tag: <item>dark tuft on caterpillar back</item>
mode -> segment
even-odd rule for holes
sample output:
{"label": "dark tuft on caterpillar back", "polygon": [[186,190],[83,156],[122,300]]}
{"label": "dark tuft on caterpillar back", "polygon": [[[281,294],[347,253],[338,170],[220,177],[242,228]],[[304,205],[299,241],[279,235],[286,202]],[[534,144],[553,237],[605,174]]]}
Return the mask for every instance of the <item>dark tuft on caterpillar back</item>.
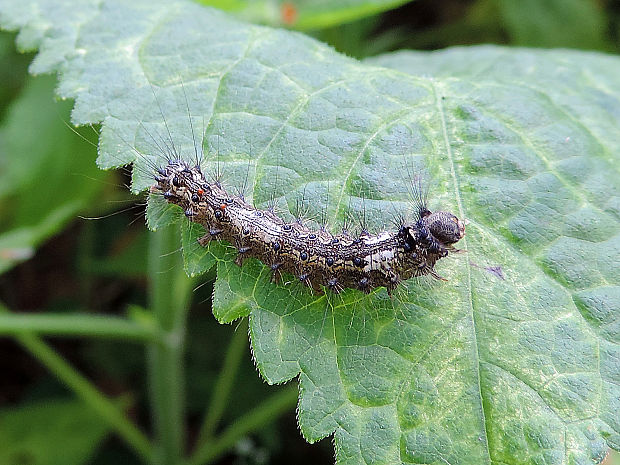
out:
{"label": "dark tuft on caterpillar back", "polygon": [[254,257],[271,267],[274,281],[284,272],[297,276],[300,281],[319,293],[324,286],[337,294],[347,288],[358,289],[367,293],[378,287],[385,287],[390,294],[403,281],[415,276],[429,275],[443,280],[434,270],[436,262],[454,250],[453,245],[465,236],[465,223],[454,215],[446,211],[431,212],[423,205],[417,213],[417,221],[403,224],[397,231],[388,231],[374,235],[365,230],[356,238],[345,232],[334,236],[325,230],[312,231],[301,222],[287,223],[270,210],[258,210],[241,198],[230,195],[221,184],[208,182],[198,166],[191,167],[181,160],[172,160],[158,171],[151,192],[161,194],[168,202],[181,206],[190,221],[203,225],[208,233],[198,241],[203,246],[211,240],[225,240],[236,246],[239,252],[236,262],[241,265],[246,258]]}

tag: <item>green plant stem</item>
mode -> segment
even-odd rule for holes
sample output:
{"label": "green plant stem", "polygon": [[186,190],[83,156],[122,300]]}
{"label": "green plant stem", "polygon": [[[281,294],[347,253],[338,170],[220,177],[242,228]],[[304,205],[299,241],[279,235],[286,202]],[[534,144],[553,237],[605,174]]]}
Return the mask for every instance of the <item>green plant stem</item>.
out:
{"label": "green plant stem", "polygon": [[124,441],[140,456],[145,463],[151,463],[152,452],[153,448],[148,439],[124,414],[114,403],[98,390],[72,366],[37,336],[30,334],[21,334],[14,337],[23,346],[94,410],[110,424]]}
{"label": "green plant stem", "polygon": [[239,418],[219,436],[212,441],[203,444],[194,454],[189,461],[189,465],[204,465],[212,462],[234,446],[240,438],[249,433],[272,421],[280,415],[288,411],[296,405],[298,394],[298,390],[296,382],[271,397],[258,406]]}
{"label": "green plant stem", "polygon": [[139,341],[153,341],[157,339],[157,333],[155,329],[128,320],[124,318],[86,314],[52,314],[48,313],[28,314],[5,313],[0,309],[0,336],[12,336],[26,333],[53,336],[73,336],[110,338]]}
{"label": "green plant stem", "polygon": [[222,369],[220,371],[213,393],[206,411],[205,418],[196,443],[197,448],[210,440],[226,408],[238,370],[247,345],[248,337],[247,331],[248,327],[248,323],[246,318],[244,318],[234,333],[228,346]]}
{"label": "green plant stem", "polygon": [[157,444],[154,463],[158,465],[174,465],[180,463],[185,443],[184,434],[184,372],[183,355],[185,332],[185,323],[191,290],[191,280],[184,274],[181,255],[178,249],[180,238],[177,228],[169,227],[150,234],[149,255],[150,305],[154,318],[163,333],[163,344],[152,343],[148,345],[149,376],[150,382],[152,411]]}

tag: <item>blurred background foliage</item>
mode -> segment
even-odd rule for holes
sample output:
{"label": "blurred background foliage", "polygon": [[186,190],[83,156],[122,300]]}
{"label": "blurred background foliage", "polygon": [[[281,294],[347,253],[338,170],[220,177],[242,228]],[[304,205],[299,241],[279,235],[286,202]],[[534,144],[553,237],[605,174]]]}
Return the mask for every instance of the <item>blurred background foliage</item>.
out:
{"label": "blurred background foliage", "polygon": [[[9,311],[24,314],[51,312],[122,316],[129,313],[139,320],[148,301],[147,267],[147,231],[144,225],[144,199],[128,194],[126,171],[104,172],[95,167],[97,128],[78,128],[80,138],[67,125],[72,102],[54,101],[55,76],[30,77],[26,71],[33,56],[15,52],[15,34],[0,33],[0,284],[0,337],[0,395],[0,465],[59,464],[132,464],[141,462],[96,414],[92,404],[79,399],[67,385],[79,386],[82,381],[63,371],[65,359],[147,431],[149,422],[148,384],[142,344],[87,338],[50,339],[48,346],[39,339],[29,336],[2,319]],[[362,58],[402,48],[432,50],[457,45],[492,43],[532,47],[565,47],[618,53],[620,49],[620,2],[609,0],[420,0],[408,3],[401,0],[255,0],[202,0],[204,4],[224,9],[249,21],[302,30],[353,57]],[[218,325],[209,310],[212,284],[207,278],[192,294],[186,361],[188,426],[191,442],[199,435],[206,399],[220,398],[207,421],[208,435],[226,426],[285,387],[268,387],[261,381],[250,359],[245,327],[234,328]],[[332,463],[334,454],[329,440],[310,447],[298,434],[295,415],[296,392],[281,396],[282,404],[262,412],[247,429],[223,442],[213,462],[243,464],[282,463]],[[608,458],[608,464],[620,465],[617,453]]]}

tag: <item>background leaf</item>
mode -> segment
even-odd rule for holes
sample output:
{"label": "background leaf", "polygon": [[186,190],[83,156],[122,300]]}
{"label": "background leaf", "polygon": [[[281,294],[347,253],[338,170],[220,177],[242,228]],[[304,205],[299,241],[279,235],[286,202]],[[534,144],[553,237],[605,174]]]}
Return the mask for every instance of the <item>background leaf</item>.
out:
{"label": "background leaf", "polygon": [[527,0],[518,5],[514,2],[502,0],[494,0],[513,43],[522,46],[565,47],[591,49],[603,49],[608,48],[610,44],[605,40],[605,17],[601,5],[596,2],[587,0],[549,0],[542,2]]}
{"label": "background leaf", "polygon": [[[14,101],[0,130],[0,208],[4,216],[0,231],[0,273],[33,255],[36,247],[59,230],[80,211],[84,210],[95,193],[102,190],[105,174],[94,167],[95,149],[86,142],[68,131],[62,119],[68,119],[70,103],[55,104],[51,96],[56,80],[51,77],[29,78],[21,95]],[[89,183],[81,182],[84,177],[91,178]]]}
{"label": "background leaf", "polygon": [[[204,151],[218,154],[203,165],[208,171],[220,164],[230,185],[238,185],[250,163],[251,195],[260,207],[274,194],[285,212],[304,188],[317,214],[323,207],[334,226],[349,209],[360,214],[364,193],[366,213],[376,229],[387,223],[393,210],[407,207],[407,180],[402,174],[404,160],[428,172],[435,195],[430,207],[448,209],[470,220],[465,255],[442,261],[439,270],[450,282],[410,281],[393,301],[382,289],[366,297],[352,290],[341,296],[313,296],[302,285],[276,286],[268,282],[267,268],[254,261],[238,269],[222,251],[213,251],[219,263],[213,310],[222,322],[249,315],[253,352],[262,375],[273,384],[300,377],[299,422],[304,436],[312,442],[333,433],[339,463],[574,463],[603,460],[608,445],[619,448],[620,350],[617,316],[619,264],[618,103],[620,62],[617,57],[564,51],[514,53],[496,49],[479,54],[499,54],[520,71],[514,79],[489,63],[475,75],[477,51],[452,52],[454,71],[432,77],[378,68],[349,59],[302,35],[239,23],[217,12],[185,3],[48,3],[21,2],[1,10],[4,25],[23,28],[18,41],[25,47],[41,47],[32,69],[61,72],[60,94],[76,98],[73,120],[82,124],[105,119],[98,162],[105,168],[135,161],[134,191],[148,186],[152,164],[165,162],[157,143],[167,139],[162,117],[166,118],[173,140],[189,161],[194,156],[185,98],[198,133],[204,133]],[[212,262],[186,256],[186,266],[195,274]],[[428,63],[446,67],[451,63],[430,57]]]}
{"label": "background leaf", "polygon": [[407,2],[409,0],[295,0],[291,1],[281,0],[200,0],[199,3],[235,13],[239,17],[243,19],[275,26],[286,26],[301,30],[324,28],[364,18],[394,8]]}
{"label": "background leaf", "polygon": [[68,465],[80,465],[91,457],[110,429],[107,425],[99,421],[95,414],[81,402],[73,400],[57,400],[53,403],[45,402],[27,404],[17,409],[5,409],[0,412],[0,442],[3,446],[0,450],[0,462],[6,465],[54,465],[60,463]]}

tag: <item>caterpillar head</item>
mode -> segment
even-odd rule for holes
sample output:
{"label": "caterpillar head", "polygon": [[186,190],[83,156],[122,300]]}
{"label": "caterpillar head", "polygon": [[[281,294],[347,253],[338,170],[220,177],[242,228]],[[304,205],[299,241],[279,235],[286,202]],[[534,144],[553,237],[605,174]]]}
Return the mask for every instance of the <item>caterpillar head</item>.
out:
{"label": "caterpillar head", "polygon": [[454,215],[448,212],[442,211],[432,213],[426,209],[419,220],[415,223],[402,226],[400,233],[401,237],[405,237],[405,246],[406,250],[414,251],[418,245],[426,248],[429,252],[446,256],[451,245],[459,241],[465,234],[465,222],[460,220]]}
{"label": "caterpillar head", "polygon": [[426,225],[431,235],[444,246],[451,245],[459,241],[465,234],[465,222],[460,220],[454,215],[451,213],[443,211],[437,211],[439,212],[430,213],[422,218],[422,222]]}

